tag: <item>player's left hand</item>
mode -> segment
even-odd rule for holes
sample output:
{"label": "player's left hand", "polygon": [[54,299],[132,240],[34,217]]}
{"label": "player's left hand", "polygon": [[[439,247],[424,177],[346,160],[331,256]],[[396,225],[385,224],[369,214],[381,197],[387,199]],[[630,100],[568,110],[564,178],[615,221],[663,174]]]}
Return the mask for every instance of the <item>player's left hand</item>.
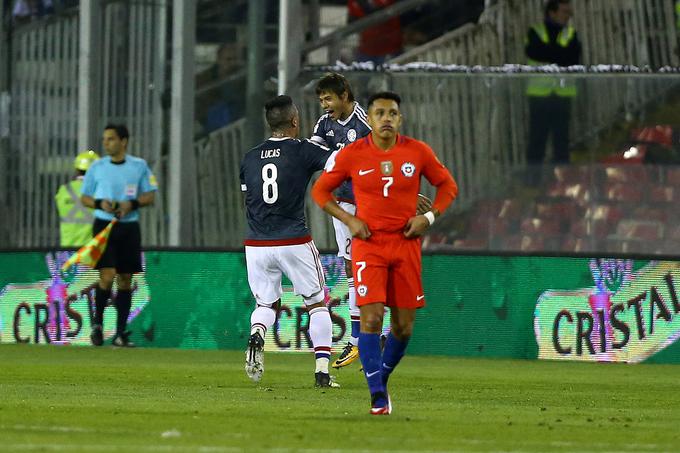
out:
{"label": "player's left hand", "polygon": [[117,209],[115,210],[115,214],[117,218],[121,219],[123,218],[132,211],[132,204],[131,202],[126,200],[127,201],[122,201],[117,203]]}
{"label": "player's left hand", "polygon": [[417,207],[416,215],[421,215],[431,210],[432,205],[432,201],[427,197],[421,194],[418,194]]}
{"label": "player's left hand", "polygon": [[409,238],[418,237],[422,235],[426,231],[430,224],[427,218],[423,215],[417,215],[409,219],[404,229],[404,233],[405,237]]}

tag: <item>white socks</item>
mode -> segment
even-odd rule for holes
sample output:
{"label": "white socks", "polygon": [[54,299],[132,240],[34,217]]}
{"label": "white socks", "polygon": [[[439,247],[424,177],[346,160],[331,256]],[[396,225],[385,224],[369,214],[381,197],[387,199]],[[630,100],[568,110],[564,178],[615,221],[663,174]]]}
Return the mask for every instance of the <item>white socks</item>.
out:
{"label": "white socks", "polygon": [[276,320],[276,311],[272,308],[264,306],[258,305],[251,315],[251,335],[256,332],[260,333],[261,337],[264,339],[267,330],[272,327]]}
{"label": "white socks", "polygon": [[309,325],[309,333],[314,349],[316,360],[316,372],[328,373],[328,366],[331,352],[332,334],[332,324],[330,314],[327,307],[316,307],[308,313],[310,318]]}

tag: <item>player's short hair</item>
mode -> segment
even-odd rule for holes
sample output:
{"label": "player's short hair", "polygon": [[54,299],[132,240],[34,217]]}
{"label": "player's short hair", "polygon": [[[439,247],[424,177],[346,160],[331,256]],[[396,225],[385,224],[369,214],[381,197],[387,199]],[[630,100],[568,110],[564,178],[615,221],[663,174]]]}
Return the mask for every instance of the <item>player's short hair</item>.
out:
{"label": "player's short hair", "polygon": [[392,100],[396,102],[399,107],[401,102],[401,97],[397,93],[389,91],[378,92],[373,94],[368,98],[367,105],[367,109],[370,109],[374,101],[378,99],[383,99]]}
{"label": "player's short hair", "polygon": [[571,0],[547,0],[545,1],[544,12],[546,16],[549,12],[554,12],[558,10],[560,4],[567,4],[571,3]]}
{"label": "player's short hair", "polygon": [[336,94],[339,98],[346,91],[348,95],[348,101],[354,102],[355,100],[351,87],[347,79],[343,75],[333,72],[332,73],[328,73],[319,79],[316,86],[316,92],[317,96],[324,92],[329,91]]}
{"label": "player's short hair", "polygon": [[130,136],[128,128],[123,124],[118,124],[108,123],[104,128],[104,130],[114,130],[119,138],[122,140],[123,139],[128,139],[129,141],[129,136]]}
{"label": "player's short hair", "polygon": [[296,113],[296,108],[290,96],[286,95],[279,95],[269,100],[265,105],[265,118],[271,130],[275,131],[287,128],[291,126]]}

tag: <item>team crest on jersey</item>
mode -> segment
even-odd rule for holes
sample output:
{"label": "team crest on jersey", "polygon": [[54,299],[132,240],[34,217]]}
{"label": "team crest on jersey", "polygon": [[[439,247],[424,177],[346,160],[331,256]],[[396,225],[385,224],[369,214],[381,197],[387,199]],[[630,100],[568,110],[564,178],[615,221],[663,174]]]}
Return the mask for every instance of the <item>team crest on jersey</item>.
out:
{"label": "team crest on jersey", "polygon": [[355,129],[349,129],[347,132],[347,138],[349,142],[353,142],[355,141],[357,137],[357,133]]}
{"label": "team crest on jersey", "polygon": [[393,165],[392,161],[382,161],[380,165],[381,171],[383,175],[388,176],[392,175],[393,171]]}
{"label": "team crest on jersey", "polygon": [[401,167],[401,171],[403,175],[410,178],[411,177],[415,174],[415,166],[413,163],[409,162],[405,162]]}
{"label": "team crest on jersey", "polygon": [[368,291],[368,289],[366,285],[360,284],[356,289],[358,295],[362,297],[365,297]]}

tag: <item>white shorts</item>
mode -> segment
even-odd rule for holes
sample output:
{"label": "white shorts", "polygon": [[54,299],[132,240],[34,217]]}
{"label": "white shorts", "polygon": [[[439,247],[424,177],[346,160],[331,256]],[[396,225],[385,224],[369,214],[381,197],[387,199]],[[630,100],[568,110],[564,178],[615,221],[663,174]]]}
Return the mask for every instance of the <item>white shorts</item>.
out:
{"label": "white shorts", "polygon": [[[334,217],[332,219],[335,232],[336,241],[338,248],[338,252],[337,256],[345,258],[347,260],[351,260],[351,252],[352,236],[347,226],[342,222]],[[338,202],[338,205],[345,211],[353,215],[356,213],[356,206],[353,204],[345,202]]]}
{"label": "white shorts", "polygon": [[325,278],[318,251],[313,241],[304,244],[294,245],[258,247],[252,246],[245,246],[245,252],[249,285],[258,305],[270,306],[280,298],[283,292],[281,283],[283,273],[289,278],[293,285],[295,294],[302,296],[306,305],[322,302],[325,296],[324,291]]}

